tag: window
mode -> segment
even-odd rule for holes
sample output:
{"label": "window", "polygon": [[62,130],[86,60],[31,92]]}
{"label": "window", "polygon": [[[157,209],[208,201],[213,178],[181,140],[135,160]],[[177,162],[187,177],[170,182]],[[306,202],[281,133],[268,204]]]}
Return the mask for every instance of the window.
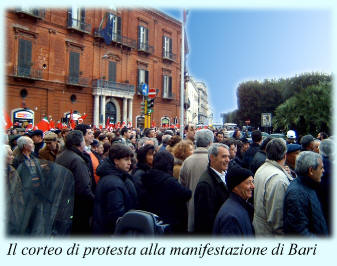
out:
{"label": "window", "polygon": [[173,59],[172,52],[172,39],[166,36],[163,36],[163,56],[164,58]]}
{"label": "window", "polygon": [[137,88],[137,92],[138,94],[142,94],[141,91],[141,87],[143,83],[148,84],[148,71],[143,69],[138,69]]}
{"label": "window", "polygon": [[116,82],[116,62],[109,61],[109,67],[108,80],[114,82]]}
{"label": "window", "polygon": [[18,75],[21,76],[30,76],[31,72],[31,68],[32,64],[31,60],[32,58],[32,43],[30,40],[20,39],[19,38],[19,42],[18,61]]}
{"label": "window", "polygon": [[79,64],[80,54],[77,52],[70,51],[69,66],[69,75],[68,82],[71,84],[78,84],[79,82]]}
{"label": "window", "polygon": [[162,97],[165,98],[171,98],[172,96],[172,77],[167,75],[163,75],[163,84]]}
{"label": "window", "polygon": [[138,49],[146,51],[148,50],[148,29],[143,26],[138,26]]}
{"label": "window", "polygon": [[121,40],[121,17],[119,17],[111,13],[108,13],[107,18],[107,29],[109,33],[110,35],[111,33],[111,40],[120,42]]}
{"label": "window", "polygon": [[75,29],[86,30],[85,15],[85,9],[81,9],[76,7],[72,7],[69,12],[69,25]]}

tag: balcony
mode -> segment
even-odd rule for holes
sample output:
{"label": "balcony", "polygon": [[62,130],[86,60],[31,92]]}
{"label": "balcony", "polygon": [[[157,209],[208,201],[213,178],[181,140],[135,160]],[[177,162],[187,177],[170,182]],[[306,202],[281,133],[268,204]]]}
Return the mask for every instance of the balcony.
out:
{"label": "balcony", "polygon": [[18,8],[15,10],[17,14],[23,17],[25,16],[27,17],[31,17],[37,19],[44,19],[45,17],[45,9],[41,9],[25,8]]}
{"label": "balcony", "polygon": [[89,81],[89,79],[84,77],[81,77],[77,75],[70,75],[66,77],[66,84],[67,86],[80,87],[88,87]]}
{"label": "balcony", "polygon": [[135,92],[135,86],[127,83],[120,83],[112,81],[108,81],[103,79],[94,79],[92,83],[92,87],[96,90],[96,94],[110,96],[133,96]]}
{"label": "balcony", "polygon": [[163,50],[163,59],[171,61],[176,61],[176,54],[173,53],[165,50],[164,48]]}
{"label": "balcony", "polygon": [[146,42],[138,42],[138,51],[141,52],[149,54],[153,54],[154,52],[154,47],[150,45]]}
{"label": "balcony", "polygon": [[42,78],[42,70],[40,69],[35,69],[29,66],[24,66],[14,65],[13,70],[12,76],[13,76],[16,78],[31,80],[41,80]]}
{"label": "balcony", "polygon": [[82,33],[87,33],[88,35],[91,31],[91,24],[88,24],[81,20],[76,19],[72,17],[72,13],[70,12],[68,12],[68,16],[67,27],[69,29],[75,30]]}
{"label": "balcony", "polygon": [[98,39],[104,40],[106,44],[110,45],[111,43],[113,44],[123,46],[121,47],[136,49],[137,47],[137,41],[129,38],[113,32],[109,32],[105,29],[95,29],[94,32],[94,37]]}

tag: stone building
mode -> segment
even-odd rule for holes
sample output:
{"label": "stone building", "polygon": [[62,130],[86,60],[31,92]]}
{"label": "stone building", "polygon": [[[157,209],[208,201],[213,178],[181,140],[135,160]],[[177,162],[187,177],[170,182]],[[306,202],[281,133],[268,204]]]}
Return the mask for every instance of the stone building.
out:
{"label": "stone building", "polygon": [[149,9],[87,9],[74,7],[67,9],[33,9],[21,8],[6,10],[6,72],[6,109],[13,120],[24,121],[25,116],[33,118],[35,123],[47,116],[55,121],[65,119],[72,113],[87,114],[85,123],[104,126],[108,118],[114,122],[131,122],[133,126],[141,127],[144,120],[141,113],[141,104],[143,97],[137,90],[144,83],[158,90],[151,121],[157,126],[177,122],[180,110],[180,72],[181,22],[157,10]]}
{"label": "stone building", "polygon": [[207,125],[208,123],[208,96],[207,87],[205,83],[203,82],[196,82],[196,85],[198,89],[199,98],[198,115],[198,124]]}

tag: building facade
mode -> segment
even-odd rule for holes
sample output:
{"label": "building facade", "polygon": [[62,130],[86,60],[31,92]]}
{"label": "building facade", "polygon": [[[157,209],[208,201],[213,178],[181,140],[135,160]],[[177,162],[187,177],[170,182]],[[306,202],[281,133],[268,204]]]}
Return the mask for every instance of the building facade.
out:
{"label": "building facade", "polygon": [[196,82],[196,85],[198,89],[199,100],[198,105],[198,124],[207,125],[208,123],[208,96],[207,87],[205,83],[203,82]]}
{"label": "building facade", "polygon": [[22,111],[19,116],[17,110],[29,112],[36,123],[46,116],[55,121],[65,119],[72,113],[86,114],[85,123],[97,126],[106,124],[107,120],[114,123],[119,122],[132,123],[133,127],[142,127],[144,119],[141,113],[141,105],[143,98],[139,90],[144,83],[157,91],[152,116],[152,124],[156,126],[177,122],[180,110],[180,77],[181,23],[173,18],[157,10],[149,9],[86,9],[73,7],[68,9],[23,9],[7,10],[6,15],[7,40],[6,55],[7,84],[6,95],[6,111],[11,114],[12,121],[26,115]]}
{"label": "building facade", "polygon": [[198,124],[198,116],[199,102],[199,98],[198,89],[194,80],[191,76],[187,76],[185,80],[186,80],[186,95],[185,104],[186,102],[185,120],[186,124],[194,124],[194,125]]}

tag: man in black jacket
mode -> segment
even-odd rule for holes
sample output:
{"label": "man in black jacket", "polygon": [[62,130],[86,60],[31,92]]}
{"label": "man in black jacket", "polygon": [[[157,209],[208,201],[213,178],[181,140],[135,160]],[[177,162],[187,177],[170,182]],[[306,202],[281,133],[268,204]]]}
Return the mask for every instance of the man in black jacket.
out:
{"label": "man in black jacket", "polygon": [[251,162],[253,159],[255,155],[260,148],[260,145],[262,141],[262,135],[260,130],[256,130],[251,133],[253,143],[251,144],[249,148],[246,152],[244,156],[243,163],[243,167],[250,169]]}
{"label": "man in black jacket", "polygon": [[85,144],[82,132],[78,130],[74,130],[67,135],[65,141],[65,149],[62,153],[58,155],[55,162],[69,169],[72,173],[74,177],[75,185],[74,210],[72,230],[72,234],[86,234],[90,233],[90,221],[92,214],[94,198],[94,194],[92,190],[92,179],[90,171],[88,167],[88,158],[83,153],[85,148]]}
{"label": "man in black jacket", "polygon": [[219,143],[215,143],[210,146],[208,153],[209,155],[209,165],[207,170],[202,174],[196,187],[194,198],[195,214],[195,232],[198,234],[211,234],[216,215],[224,201],[228,198],[229,194],[226,184],[225,177],[228,166],[230,160],[229,149],[225,144]]}

